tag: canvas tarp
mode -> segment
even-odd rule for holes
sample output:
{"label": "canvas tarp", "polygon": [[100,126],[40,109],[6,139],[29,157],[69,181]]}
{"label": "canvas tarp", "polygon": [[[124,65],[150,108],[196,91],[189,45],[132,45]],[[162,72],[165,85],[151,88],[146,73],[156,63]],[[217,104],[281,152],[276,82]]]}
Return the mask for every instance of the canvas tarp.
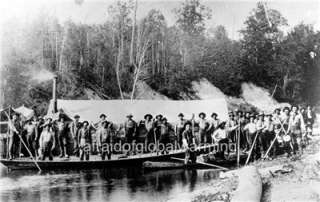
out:
{"label": "canvas tarp", "polygon": [[[125,121],[128,114],[132,114],[134,119],[138,121],[143,119],[145,114],[150,114],[154,115],[161,114],[167,118],[169,122],[174,122],[178,119],[177,115],[182,112],[187,119],[191,119],[193,113],[198,119],[198,114],[202,112],[206,113],[208,118],[213,112],[217,113],[221,120],[226,120],[228,112],[226,100],[224,99],[199,100],[183,101],[161,100],[58,100],[57,101],[58,110],[62,109],[68,116],[73,118],[76,114],[80,115],[80,119],[89,121],[96,122],[99,120],[99,116],[103,113],[107,115],[107,119],[115,123],[122,123]],[[51,114],[53,107],[53,103],[51,100],[47,114]]]}
{"label": "canvas tarp", "polygon": [[23,105],[17,108],[12,109],[17,113],[23,116],[26,120],[31,119],[34,115],[34,110],[31,109],[26,107]]}

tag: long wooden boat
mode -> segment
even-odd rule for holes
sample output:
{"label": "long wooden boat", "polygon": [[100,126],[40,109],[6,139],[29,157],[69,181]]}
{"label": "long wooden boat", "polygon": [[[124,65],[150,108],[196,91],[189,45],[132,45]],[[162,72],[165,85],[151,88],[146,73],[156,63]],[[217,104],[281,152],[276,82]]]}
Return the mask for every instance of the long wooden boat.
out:
{"label": "long wooden boat", "polygon": [[[95,156],[91,155],[89,161],[83,160],[82,162],[79,158],[71,157],[67,159],[55,158],[52,161],[48,160],[36,160],[37,163],[42,170],[65,169],[82,169],[99,168],[122,167],[138,166],[142,166],[143,162],[148,161],[170,161],[172,157],[180,158],[184,158],[185,152],[184,150],[175,150],[177,151],[172,151],[168,154],[158,154],[154,153],[144,154],[131,155],[124,158],[118,158],[120,157],[115,155],[109,160],[101,160],[96,154]],[[0,161],[3,165],[12,170],[23,169],[38,169],[34,161],[30,159],[26,158],[20,158],[18,159],[9,160],[7,159],[0,159]],[[214,149],[214,145],[208,145],[208,146],[197,147],[197,152],[200,154],[208,153]]]}

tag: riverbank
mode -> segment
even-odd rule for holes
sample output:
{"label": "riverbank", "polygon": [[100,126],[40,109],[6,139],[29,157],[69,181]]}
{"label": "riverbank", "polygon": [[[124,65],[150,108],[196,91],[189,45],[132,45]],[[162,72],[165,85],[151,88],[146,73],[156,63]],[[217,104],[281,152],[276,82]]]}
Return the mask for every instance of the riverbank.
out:
{"label": "riverbank", "polygon": [[[304,153],[300,156],[296,156],[289,158],[285,156],[279,156],[275,159],[266,161],[257,161],[250,164],[258,169],[262,180],[262,190],[261,201],[264,202],[276,201],[287,202],[293,202],[308,201],[312,202],[316,201],[320,201],[320,136],[313,136],[312,140],[308,146],[304,149]],[[198,189],[188,193],[183,193],[169,200],[170,202],[177,201],[208,202],[206,201],[223,201],[228,202],[234,197],[239,183],[239,169],[227,172],[220,172],[220,178],[212,180],[205,186],[199,187]],[[256,191],[248,189],[248,193]]]}

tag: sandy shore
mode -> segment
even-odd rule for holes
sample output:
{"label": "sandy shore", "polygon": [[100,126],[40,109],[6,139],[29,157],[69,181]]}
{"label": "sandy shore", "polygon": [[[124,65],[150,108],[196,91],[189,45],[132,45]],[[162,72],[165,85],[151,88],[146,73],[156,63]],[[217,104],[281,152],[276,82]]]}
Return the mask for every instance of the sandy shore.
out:
{"label": "sandy shore", "polygon": [[[262,195],[261,202],[303,202],[307,201],[313,202],[320,201],[320,136],[314,136],[310,144],[305,148],[304,153],[300,156],[296,156],[289,158],[282,156],[278,156],[276,159],[263,161],[257,161],[249,165],[257,166],[262,179]],[[183,193],[169,200],[170,202],[177,201],[207,202],[212,201],[230,201],[232,198],[238,185],[238,178],[236,174],[239,171],[235,170],[228,173],[234,173],[232,174],[224,173],[220,174],[223,178],[212,180],[207,186],[201,187],[190,193]]]}

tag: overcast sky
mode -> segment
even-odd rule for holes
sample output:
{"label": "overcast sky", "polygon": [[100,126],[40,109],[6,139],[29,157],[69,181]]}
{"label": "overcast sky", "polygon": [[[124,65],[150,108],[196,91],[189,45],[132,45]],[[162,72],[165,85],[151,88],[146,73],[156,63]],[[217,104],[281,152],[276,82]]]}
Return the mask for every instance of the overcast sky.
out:
{"label": "overcast sky", "polygon": [[[45,12],[53,16],[57,16],[62,21],[67,19],[71,19],[77,22],[86,23],[103,23],[108,17],[107,10],[110,5],[116,1],[114,0],[86,0],[80,5],[76,4],[74,0],[1,0],[2,7],[0,15],[2,19],[6,19],[14,17],[23,20],[30,20],[36,16],[38,16],[40,12]],[[257,1],[253,0],[202,0],[203,3],[212,9],[212,19],[207,22],[208,27],[219,25],[224,25],[228,32],[230,38],[239,39],[239,30],[244,27],[244,22],[252,9],[256,7]],[[266,0],[269,9],[278,9],[288,21],[289,25],[288,30],[302,21],[309,24],[313,24],[317,30],[320,30],[320,0],[276,0],[274,1]],[[144,17],[150,9],[159,9],[164,15],[167,21],[168,25],[172,25],[176,20],[172,9],[179,7],[182,1],[183,0],[138,0],[139,4],[138,9],[138,18]]]}

